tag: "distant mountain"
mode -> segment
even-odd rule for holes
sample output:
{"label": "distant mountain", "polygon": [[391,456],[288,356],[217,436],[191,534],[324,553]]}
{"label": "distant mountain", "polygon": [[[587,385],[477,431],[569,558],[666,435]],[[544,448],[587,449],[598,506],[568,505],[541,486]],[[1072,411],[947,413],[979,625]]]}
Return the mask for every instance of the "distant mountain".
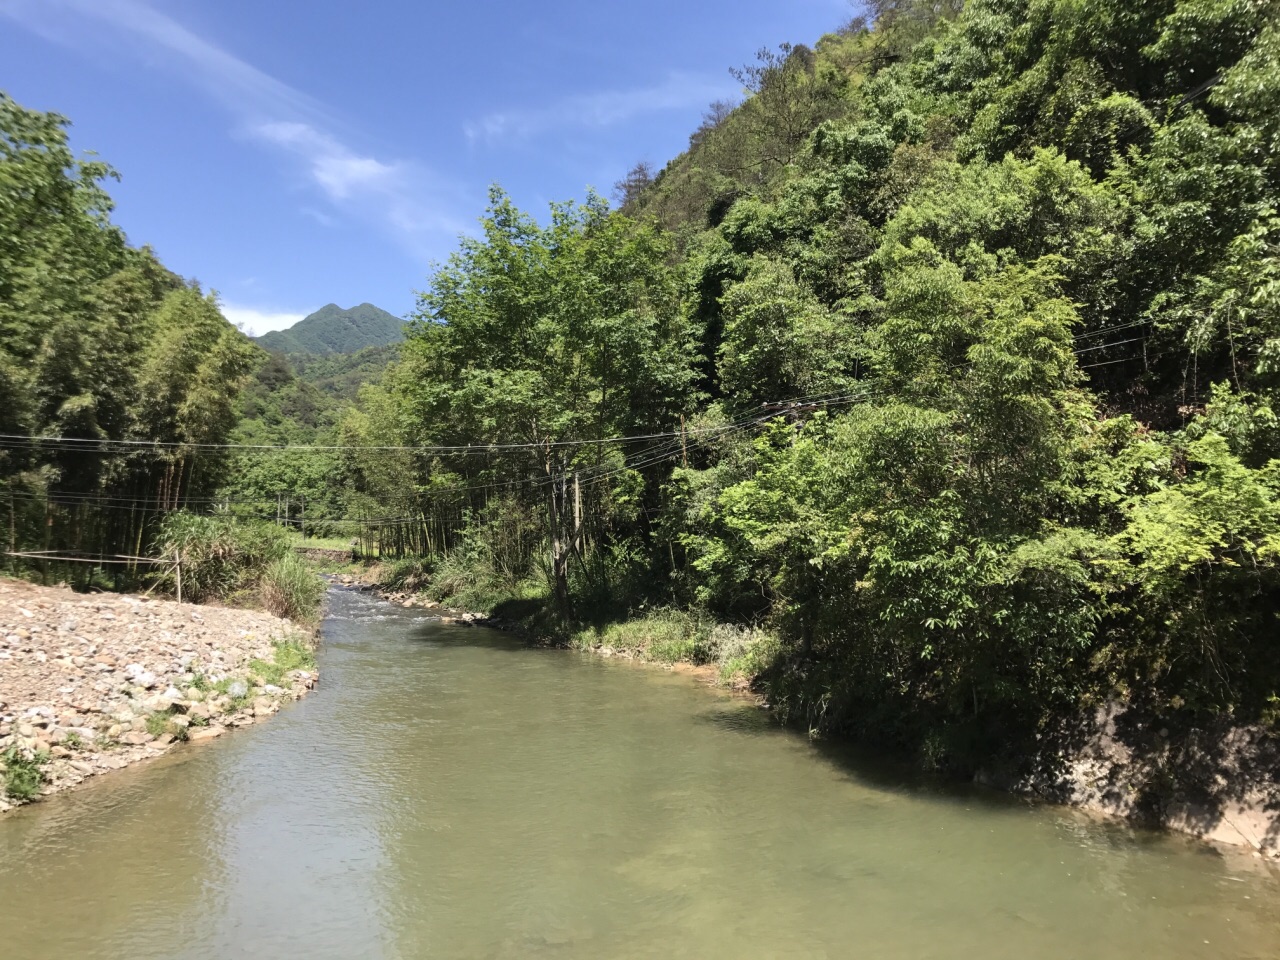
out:
{"label": "distant mountain", "polygon": [[403,321],[368,302],[345,310],[331,302],[286,330],[271,332],[255,339],[257,343],[268,350],[289,354],[349,354],[370,347],[385,346],[403,341]]}

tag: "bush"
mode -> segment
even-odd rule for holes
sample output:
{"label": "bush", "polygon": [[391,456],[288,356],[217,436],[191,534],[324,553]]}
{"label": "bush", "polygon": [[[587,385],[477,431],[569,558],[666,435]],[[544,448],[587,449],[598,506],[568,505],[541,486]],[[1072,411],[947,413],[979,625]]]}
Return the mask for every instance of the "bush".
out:
{"label": "bush", "polygon": [[311,623],[316,620],[325,592],[325,583],[310,567],[307,563],[295,554],[287,553],[269,565],[262,575],[259,586],[263,606],[274,615],[303,623]]}
{"label": "bush", "polygon": [[[291,554],[288,533],[266,522],[243,522],[229,516],[201,516],[183,512],[169,514],[163,521],[156,544],[162,559],[181,562],[181,592],[184,600],[197,603],[222,598],[253,583],[268,566]],[[178,584],[177,569],[171,564],[155,575],[160,587],[176,595]]]}

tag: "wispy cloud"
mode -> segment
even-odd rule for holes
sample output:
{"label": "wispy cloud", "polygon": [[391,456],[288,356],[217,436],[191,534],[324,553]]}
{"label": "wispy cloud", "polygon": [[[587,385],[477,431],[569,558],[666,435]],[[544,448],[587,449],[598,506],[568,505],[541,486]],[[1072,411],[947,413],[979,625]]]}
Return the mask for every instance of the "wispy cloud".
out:
{"label": "wispy cloud", "polygon": [[734,95],[740,91],[732,80],[674,72],[659,83],[645,87],[574,96],[548,105],[494,112],[466,125],[465,132],[471,142],[494,143],[514,139],[524,139],[556,129],[571,128],[598,128],[622,123],[641,115],[704,106],[714,100]]}
{"label": "wispy cloud", "polygon": [[305,159],[310,178],[332,201],[344,201],[363,191],[385,191],[394,187],[404,172],[402,165],[386,163],[371,156],[359,155],[331,135],[305,122],[293,121],[276,121],[256,125],[250,129],[250,134],[264,141],[283,148]]}
{"label": "wispy cloud", "polygon": [[[336,125],[318,102],[197,34],[143,0],[0,0],[0,13],[44,36],[65,42],[90,39],[100,46],[104,27],[116,41],[133,47],[135,52],[181,76],[233,115],[237,133],[286,154],[298,170],[300,184],[316,192],[338,212],[375,219],[419,249],[426,235],[455,234],[467,225],[444,212],[443,198],[453,193],[435,175],[409,162],[381,159],[348,143],[333,131]],[[319,220],[331,215],[313,209],[309,214]]]}
{"label": "wispy cloud", "polygon": [[301,313],[267,311],[249,307],[226,303],[221,305],[221,311],[226,318],[251,336],[260,336],[266,332],[285,329],[304,319],[307,314]]}

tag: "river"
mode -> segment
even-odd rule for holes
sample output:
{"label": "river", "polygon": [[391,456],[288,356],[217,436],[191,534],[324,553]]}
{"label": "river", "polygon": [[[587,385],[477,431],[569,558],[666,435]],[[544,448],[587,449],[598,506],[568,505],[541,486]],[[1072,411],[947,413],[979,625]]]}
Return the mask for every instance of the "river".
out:
{"label": "river", "polygon": [[772,726],[755,706],[708,691],[685,676],[570,652],[530,650],[499,632],[444,624],[335,587],[323,631],[319,690],[263,725],[111,776],[0,819],[0,955],[6,960],[226,960],[230,958],[829,958],[1274,958],[1280,955],[1280,879],[1252,856],[986,792],[928,781]]}

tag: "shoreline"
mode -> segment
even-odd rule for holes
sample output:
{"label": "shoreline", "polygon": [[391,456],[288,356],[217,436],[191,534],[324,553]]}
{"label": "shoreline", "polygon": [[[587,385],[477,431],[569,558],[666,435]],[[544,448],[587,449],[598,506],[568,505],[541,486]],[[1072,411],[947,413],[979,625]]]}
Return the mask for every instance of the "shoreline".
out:
{"label": "shoreline", "polygon": [[[1263,861],[1280,864],[1280,741],[1262,730],[1229,726],[1217,731],[1189,730],[1173,736],[1161,724],[1111,703],[1080,723],[1040,758],[1028,758],[1032,773],[1013,776],[982,769],[972,779],[981,785],[1032,801],[1074,808],[1140,826],[1186,835],[1207,843],[1249,849]],[[372,592],[391,605],[440,611],[441,622],[488,627],[522,635],[520,623],[452,609],[411,592],[384,589],[374,581],[346,574],[339,581]],[[744,686],[725,684],[714,666],[680,661],[673,663],[649,659],[632,650],[568,645],[564,648],[684,674],[700,684],[752,698],[761,709],[769,710],[768,702]]]}
{"label": "shoreline", "polygon": [[113,593],[78,594],[65,587],[45,587],[0,577],[0,814],[73,788],[100,775],[164,755],[180,744],[205,742],[272,716],[283,703],[302,698],[320,679],[312,659],[302,653],[315,642],[310,631],[261,611],[191,604]]}

